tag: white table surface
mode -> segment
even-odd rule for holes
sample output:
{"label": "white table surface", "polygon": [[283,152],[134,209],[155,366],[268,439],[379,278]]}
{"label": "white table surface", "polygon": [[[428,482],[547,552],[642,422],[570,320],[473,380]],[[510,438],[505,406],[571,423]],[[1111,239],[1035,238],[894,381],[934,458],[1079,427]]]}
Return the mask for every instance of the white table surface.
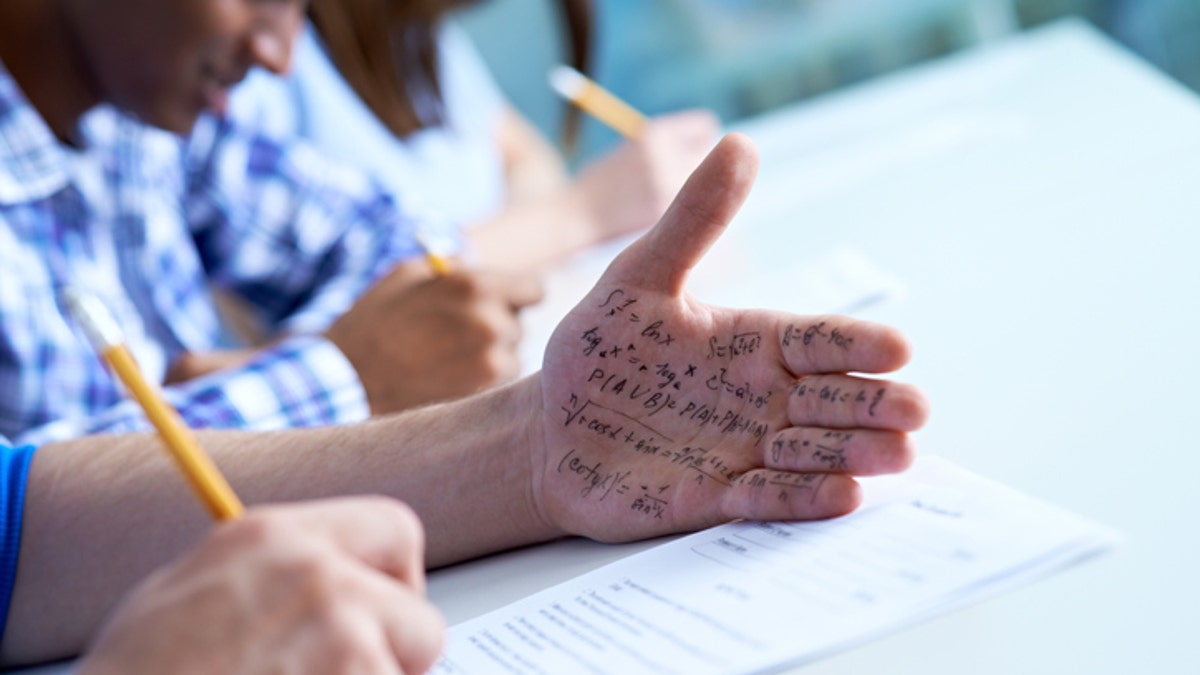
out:
{"label": "white table surface", "polygon": [[[800,669],[809,674],[1197,673],[1200,666],[1195,634],[1200,627],[1200,551],[1194,522],[1200,515],[1200,441],[1193,430],[1200,413],[1200,101],[1081,23],[1063,23],[764,117],[741,127],[760,144],[764,159],[756,190],[729,235],[767,269],[848,245],[904,284],[905,295],[861,313],[904,328],[916,344],[915,360],[901,375],[923,386],[934,402],[934,416],[918,437],[921,448],[1118,529],[1126,539],[1114,553],[1021,589],[881,638]],[[434,571],[428,591],[453,624],[649,545],[609,546],[571,539]]]}

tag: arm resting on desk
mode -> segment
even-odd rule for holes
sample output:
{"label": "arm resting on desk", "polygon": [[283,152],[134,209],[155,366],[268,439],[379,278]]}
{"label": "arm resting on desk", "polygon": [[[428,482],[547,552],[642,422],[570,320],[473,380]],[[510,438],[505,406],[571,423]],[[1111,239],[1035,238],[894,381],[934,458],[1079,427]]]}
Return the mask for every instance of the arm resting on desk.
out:
{"label": "arm resting on desk", "polygon": [[[908,360],[909,344],[896,330],[843,317],[804,317],[775,312],[718,309],[694,301],[683,289],[685,277],[736,212],[753,182],[757,156],[744,136],[723,140],[692,177],[658,226],[620,255],[594,289],[560,325],[547,350],[542,373],[472,398],[346,427],[254,434],[234,432],[200,433],[200,439],[247,505],[367,492],[401,497],[420,515],[428,535],[427,564],[434,566],[574,533],[604,541],[623,541],[694,529],[737,518],[810,519],[842,514],[855,508],[862,496],[851,476],[899,471],[908,466],[914,453],[906,433],[924,423],[928,404],[914,386],[848,374],[889,372]],[[123,591],[197,540],[209,526],[150,436],[111,436],[50,444],[39,451],[31,471],[20,570],[3,649],[8,662],[58,657],[79,650]]]}

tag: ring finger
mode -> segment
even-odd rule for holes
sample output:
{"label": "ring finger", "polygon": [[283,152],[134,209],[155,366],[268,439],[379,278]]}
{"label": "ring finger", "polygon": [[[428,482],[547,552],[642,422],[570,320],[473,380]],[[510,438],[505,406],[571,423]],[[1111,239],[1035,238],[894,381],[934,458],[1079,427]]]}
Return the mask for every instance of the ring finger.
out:
{"label": "ring finger", "polygon": [[857,475],[876,475],[902,471],[910,465],[915,455],[915,447],[907,433],[890,430],[850,429],[835,429],[819,427],[792,427],[776,433],[765,446],[764,465],[769,468],[797,472],[830,472]]}

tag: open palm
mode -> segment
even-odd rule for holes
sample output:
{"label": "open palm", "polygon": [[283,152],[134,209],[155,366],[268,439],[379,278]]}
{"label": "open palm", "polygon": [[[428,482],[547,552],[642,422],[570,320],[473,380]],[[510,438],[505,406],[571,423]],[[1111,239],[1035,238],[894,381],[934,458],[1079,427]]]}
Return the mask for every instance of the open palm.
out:
{"label": "open palm", "polygon": [[905,432],[918,428],[928,415],[925,397],[913,386],[848,374],[888,372],[904,364],[909,352],[907,341],[893,329],[840,316],[804,317],[779,312],[714,308],[692,299],[683,288],[686,275],[727,225],[748,194],[757,166],[757,154],[748,139],[735,134],[725,137],[693,175],[658,225],[616,258],[595,288],[559,325],[546,352],[541,382],[544,443],[535,444],[534,498],[546,516],[564,530],[606,541],[627,540],[704,527],[735,518],[807,519],[848,513],[860,502],[859,488],[850,476],[900,471],[911,462],[913,450]]}

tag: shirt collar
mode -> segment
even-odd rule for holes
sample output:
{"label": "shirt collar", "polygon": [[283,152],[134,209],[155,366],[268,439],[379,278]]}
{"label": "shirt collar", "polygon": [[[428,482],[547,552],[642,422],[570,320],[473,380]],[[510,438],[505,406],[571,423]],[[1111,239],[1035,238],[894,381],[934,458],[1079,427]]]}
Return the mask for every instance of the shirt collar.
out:
{"label": "shirt collar", "polygon": [[15,80],[0,61],[0,205],[27,202],[46,197],[63,188],[68,182],[68,172],[63,151],[57,139],[37,110],[29,103]]}

